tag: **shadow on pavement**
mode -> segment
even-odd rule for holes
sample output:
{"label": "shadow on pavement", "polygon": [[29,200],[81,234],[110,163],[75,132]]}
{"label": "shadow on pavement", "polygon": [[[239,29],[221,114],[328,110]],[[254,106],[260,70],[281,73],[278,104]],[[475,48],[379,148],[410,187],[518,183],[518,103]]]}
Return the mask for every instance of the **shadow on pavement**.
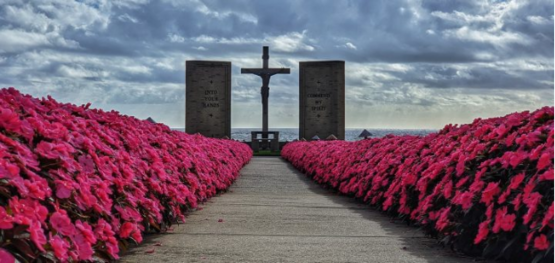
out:
{"label": "shadow on pavement", "polygon": [[296,169],[294,166],[285,160],[278,157],[287,164],[287,168],[299,178],[306,185],[308,189],[316,194],[324,196],[335,203],[344,206],[367,219],[376,222],[392,236],[397,237],[402,241],[403,245],[399,249],[432,263],[444,263],[446,256],[451,258],[450,262],[464,262],[477,261],[485,263],[489,261],[474,258],[462,255],[452,250],[441,245],[436,239],[426,236],[423,231],[417,227],[407,225],[406,223],[395,221],[395,219],[353,197],[349,197],[341,194],[335,190],[331,189],[327,189]]}

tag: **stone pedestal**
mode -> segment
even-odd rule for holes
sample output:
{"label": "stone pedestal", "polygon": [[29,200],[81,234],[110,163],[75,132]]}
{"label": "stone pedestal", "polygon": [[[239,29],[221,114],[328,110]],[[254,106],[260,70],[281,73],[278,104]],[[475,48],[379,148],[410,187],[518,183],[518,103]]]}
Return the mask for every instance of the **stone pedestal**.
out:
{"label": "stone pedestal", "polygon": [[[279,136],[279,132],[277,131],[270,131],[266,132],[262,131],[251,131],[251,147],[254,152],[258,152],[262,149],[270,149],[271,152],[276,152],[280,150]],[[267,136],[272,134],[273,138],[268,138],[271,136]]]}
{"label": "stone pedestal", "polygon": [[299,138],[304,138],[308,140],[316,136],[320,138],[328,138],[331,134],[341,140],[345,139],[345,61],[311,61],[309,62],[300,62],[299,82],[300,106]]}
{"label": "stone pedestal", "polygon": [[213,61],[186,61],[186,119],[185,132],[192,134],[199,133],[205,136],[217,138],[231,137],[231,62]]}

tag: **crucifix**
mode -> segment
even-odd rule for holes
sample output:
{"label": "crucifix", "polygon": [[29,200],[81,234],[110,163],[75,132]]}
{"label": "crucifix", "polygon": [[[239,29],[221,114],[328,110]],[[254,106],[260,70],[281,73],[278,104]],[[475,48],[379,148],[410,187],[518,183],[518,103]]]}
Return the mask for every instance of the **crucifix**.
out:
{"label": "crucifix", "polygon": [[269,50],[268,46],[263,46],[263,53],[262,57],[263,61],[263,68],[242,68],[241,71],[242,74],[254,74],[262,78],[261,97],[262,97],[263,117],[263,121],[262,125],[263,131],[262,138],[267,139],[268,137],[268,106],[269,88],[269,84],[271,76],[278,74],[290,74],[290,68],[268,68]]}

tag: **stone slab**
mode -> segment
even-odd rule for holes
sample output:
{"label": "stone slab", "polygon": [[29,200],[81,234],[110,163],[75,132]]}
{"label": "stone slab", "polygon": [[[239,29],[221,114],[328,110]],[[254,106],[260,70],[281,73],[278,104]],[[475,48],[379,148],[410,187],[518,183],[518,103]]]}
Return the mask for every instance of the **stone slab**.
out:
{"label": "stone slab", "polygon": [[186,61],[186,115],[185,132],[192,134],[199,133],[207,137],[222,138],[226,136],[231,138],[231,62],[217,61]]}
{"label": "stone slab", "polygon": [[311,61],[309,62],[300,62],[299,71],[300,116],[299,125],[299,138],[304,138],[309,140],[316,135],[322,140],[333,134],[339,139],[345,140],[345,61]]}

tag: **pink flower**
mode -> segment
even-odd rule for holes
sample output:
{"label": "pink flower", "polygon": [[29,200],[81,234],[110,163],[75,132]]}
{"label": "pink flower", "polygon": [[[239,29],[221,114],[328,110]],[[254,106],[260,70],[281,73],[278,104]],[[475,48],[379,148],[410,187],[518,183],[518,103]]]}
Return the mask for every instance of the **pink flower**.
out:
{"label": "pink flower", "polygon": [[142,219],[142,217],[139,212],[132,208],[127,206],[122,207],[122,206],[117,205],[113,207],[120,213],[121,218],[127,221],[131,221],[140,222]]}
{"label": "pink flower", "polygon": [[92,248],[92,244],[88,242],[83,234],[79,231],[77,231],[71,238],[77,249],[77,253],[79,258],[79,260],[91,260],[94,252]]}
{"label": "pink flower", "polygon": [[534,241],[534,248],[538,249],[539,250],[545,250],[549,248],[549,244],[550,245],[548,240],[544,234],[541,234],[541,235],[535,238]]}
{"label": "pink flower", "polygon": [[545,148],[544,144],[539,146],[531,150],[529,155],[529,159],[532,160],[538,160],[540,156]]}
{"label": "pink flower", "polygon": [[[20,173],[20,170],[18,166],[12,163],[5,159],[0,159],[0,179],[6,178],[7,179],[13,179],[19,177]],[[7,151],[7,149],[0,149],[2,151]]]}
{"label": "pink flower", "polygon": [[11,132],[16,132],[20,131],[21,127],[21,122],[19,118],[19,115],[11,110],[12,109],[2,108],[4,109],[0,109],[0,128],[3,128]]}
{"label": "pink flower", "polygon": [[99,220],[96,225],[94,232],[97,238],[104,241],[108,240],[109,238],[114,236],[116,234],[115,233],[112,229],[111,225],[107,223],[104,219],[99,219]]}
{"label": "pink flower", "polygon": [[457,176],[461,176],[464,173],[465,169],[465,160],[464,156],[461,156],[456,166],[456,174]]}
{"label": "pink flower", "polygon": [[9,252],[6,250],[2,248],[0,248],[0,262],[5,263],[15,263],[15,259],[13,255]]}
{"label": "pink flower", "polygon": [[70,182],[61,180],[57,180],[55,181],[56,187],[56,197],[60,198],[61,199],[69,198],[71,195],[73,188],[72,184]]}
{"label": "pink flower", "polygon": [[113,237],[111,237],[107,240],[106,244],[107,250],[111,257],[112,256],[115,260],[119,259],[118,252],[119,254],[119,248],[117,240]]}
{"label": "pink flower", "polygon": [[97,241],[91,226],[86,222],[83,223],[81,220],[77,220],[75,224],[75,227],[79,230],[86,240],[87,241],[91,244],[95,244]]}
{"label": "pink flower", "polygon": [[53,229],[54,229],[63,235],[68,236],[72,236],[75,232],[75,228],[72,223],[69,217],[64,213],[58,212],[54,212],[50,218],[50,223]]}
{"label": "pink flower", "polygon": [[68,156],[75,151],[73,147],[72,148],[69,144],[62,142],[54,142],[52,143],[44,141],[40,141],[37,145],[35,149],[35,152],[44,157],[51,159],[66,158],[64,157]]}
{"label": "pink flower", "polygon": [[49,242],[54,252],[54,255],[59,259],[63,261],[67,261],[68,257],[67,253],[70,246],[69,243],[59,236],[56,235],[52,237],[52,235],[50,236],[50,240]]}
{"label": "pink flower", "polygon": [[29,225],[33,222],[32,221],[44,222],[48,214],[48,210],[44,206],[40,205],[37,200],[28,199],[19,199],[16,197],[14,197],[9,200],[9,207],[11,208],[13,216],[13,222],[18,224]]}
{"label": "pink flower", "polygon": [[51,194],[50,188],[45,180],[37,180],[33,181],[25,180],[24,183],[26,187],[29,191],[29,196],[40,200],[44,200],[45,198],[50,196]]}
{"label": "pink flower", "polygon": [[30,234],[31,239],[40,251],[44,252],[45,250],[43,246],[47,243],[47,240],[43,230],[40,223],[37,221],[33,221],[30,225],[28,230]]}

